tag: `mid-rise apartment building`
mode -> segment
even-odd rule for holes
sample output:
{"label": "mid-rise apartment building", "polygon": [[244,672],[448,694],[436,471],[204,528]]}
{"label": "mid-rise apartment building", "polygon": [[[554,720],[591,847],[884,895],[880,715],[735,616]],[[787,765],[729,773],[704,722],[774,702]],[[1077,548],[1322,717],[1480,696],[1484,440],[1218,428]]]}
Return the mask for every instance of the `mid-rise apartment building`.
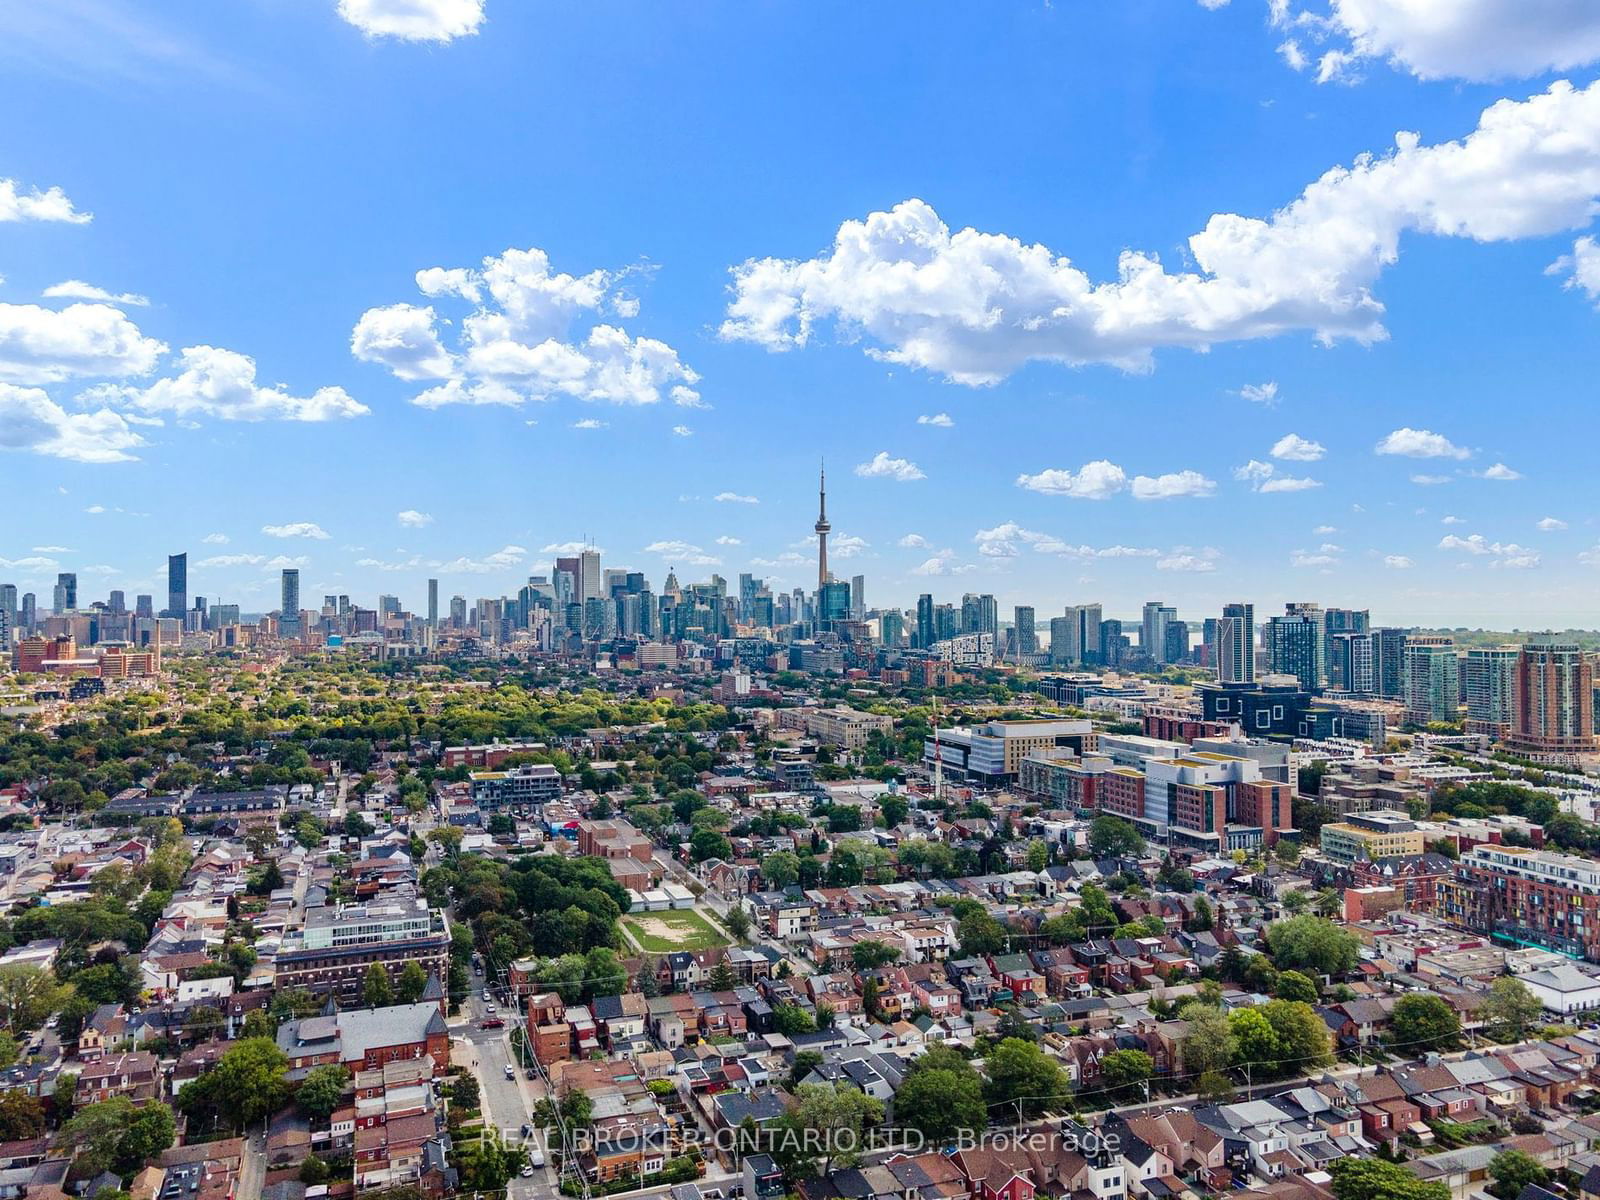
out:
{"label": "mid-rise apartment building", "polygon": [[287,933],[275,961],[277,989],[301,987],[318,994],[334,993],[342,1004],[353,1005],[360,1003],[363,979],[372,963],[380,963],[395,982],[407,962],[415,961],[429,974],[441,980],[448,979],[450,935],[444,915],[416,896],[395,896],[360,904],[308,908],[303,928]]}
{"label": "mid-rise apartment building", "polygon": [[1320,832],[1320,845],[1323,856],[1335,862],[1348,864],[1364,858],[1372,861],[1404,855],[1421,854],[1425,846],[1425,838],[1417,823],[1403,812],[1375,811],[1352,814],[1344,821],[1324,824]]}
{"label": "mid-rise apartment building", "polygon": [[1437,884],[1437,916],[1480,933],[1492,934],[1600,961],[1600,861],[1530,848],[1481,844],[1463,854],[1452,877]]}

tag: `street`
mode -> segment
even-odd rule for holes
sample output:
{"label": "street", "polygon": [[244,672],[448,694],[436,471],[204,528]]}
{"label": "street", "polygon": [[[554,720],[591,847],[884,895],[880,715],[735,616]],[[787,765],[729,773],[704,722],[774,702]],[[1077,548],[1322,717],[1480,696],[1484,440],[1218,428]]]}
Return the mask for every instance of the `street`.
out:
{"label": "street", "polygon": [[[543,1083],[526,1080],[524,1071],[516,1068],[508,1038],[516,1016],[499,1005],[498,1015],[508,1023],[501,1029],[483,1030],[479,1025],[487,1015],[482,997],[482,976],[473,976],[475,990],[462,1005],[460,1015],[451,1027],[454,1061],[470,1066],[477,1076],[485,1123],[496,1131],[509,1145],[524,1145],[529,1149],[543,1146],[537,1135],[531,1140],[522,1139],[522,1127],[532,1121],[532,1108],[543,1095]],[[557,1194],[557,1179],[547,1156],[547,1165],[528,1178],[514,1177],[509,1188],[512,1200],[548,1200]],[[507,1078],[506,1068],[511,1067],[513,1078]]]}

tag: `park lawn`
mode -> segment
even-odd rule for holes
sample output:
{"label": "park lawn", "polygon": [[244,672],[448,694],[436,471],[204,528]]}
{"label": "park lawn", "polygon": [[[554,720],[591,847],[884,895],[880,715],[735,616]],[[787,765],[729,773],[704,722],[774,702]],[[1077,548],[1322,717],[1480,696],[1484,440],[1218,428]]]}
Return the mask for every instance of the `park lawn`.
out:
{"label": "park lawn", "polygon": [[624,915],[621,919],[634,941],[645,951],[656,953],[704,950],[727,945],[730,940],[695,910],[664,910]]}

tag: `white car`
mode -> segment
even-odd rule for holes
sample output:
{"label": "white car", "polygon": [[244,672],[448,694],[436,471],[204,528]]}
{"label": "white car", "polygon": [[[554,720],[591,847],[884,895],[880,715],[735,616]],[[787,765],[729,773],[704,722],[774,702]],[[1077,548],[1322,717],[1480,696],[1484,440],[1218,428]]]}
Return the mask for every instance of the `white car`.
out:
{"label": "white car", "polygon": [[488,1003],[491,999],[491,993],[487,988],[483,990],[481,998],[483,1002]]}
{"label": "white car", "polygon": [[497,1013],[497,1007],[492,1003],[485,1005],[485,1014],[492,1016]]}
{"label": "white car", "polygon": [[507,1080],[515,1080],[515,1072],[513,1067],[507,1064],[504,1068],[504,1075]]}

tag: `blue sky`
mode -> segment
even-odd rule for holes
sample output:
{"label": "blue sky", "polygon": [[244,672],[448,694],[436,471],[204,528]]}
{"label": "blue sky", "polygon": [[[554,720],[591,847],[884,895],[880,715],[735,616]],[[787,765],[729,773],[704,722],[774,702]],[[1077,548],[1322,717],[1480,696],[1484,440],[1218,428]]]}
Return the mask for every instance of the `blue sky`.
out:
{"label": "blue sky", "polygon": [[278,562],[300,562],[304,594],[396,592],[415,607],[431,574],[447,594],[500,595],[549,565],[551,547],[591,537],[611,564],[689,579],[753,570],[785,588],[809,583],[816,463],[827,458],[837,574],[865,573],[873,604],[982,591],[1047,612],[1093,599],[1122,614],[1158,597],[1196,619],[1235,599],[1369,606],[1379,622],[1592,627],[1600,529],[1586,499],[1600,253],[1587,241],[1600,184],[1600,17],[1569,0],[1514,7],[1465,0],[957,5],[359,0],[245,0],[144,5],[65,0],[0,13],[0,385],[0,460],[14,516],[0,535],[0,579],[47,596],[56,570],[78,569],[83,593],[159,591],[166,553],[189,551],[191,591],[258,610],[273,606]]}

